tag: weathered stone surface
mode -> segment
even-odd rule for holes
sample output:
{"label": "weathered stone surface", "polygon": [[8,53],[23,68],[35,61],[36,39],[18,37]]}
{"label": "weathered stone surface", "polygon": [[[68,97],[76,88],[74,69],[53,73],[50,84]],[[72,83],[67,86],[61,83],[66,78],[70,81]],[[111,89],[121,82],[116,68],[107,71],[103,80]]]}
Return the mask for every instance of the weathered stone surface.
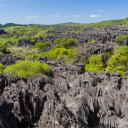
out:
{"label": "weathered stone surface", "polygon": [[18,58],[15,56],[13,56],[9,54],[3,54],[1,55],[0,56],[0,63],[4,65],[5,66],[14,64],[17,60],[21,59],[19,58]]}
{"label": "weathered stone surface", "polygon": [[49,127],[54,128],[107,128],[127,128],[128,124],[128,72],[125,73],[125,77],[123,78],[120,77],[119,73],[113,73],[111,74],[107,72],[98,73],[96,72],[86,72],[82,69],[84,65],[67,65],[58,61],[54,62],[47,62],[52,68],[52,70],[59,70],[53,77],[44,76],[38,77],[32,77],[23,79],[16,77],[12,77],[0,76],[1,86],[1,93],[0,100],[1,98],[0,109],[0,127],[3,128],[30,128],[38,128],[42,127],[45,128]]}

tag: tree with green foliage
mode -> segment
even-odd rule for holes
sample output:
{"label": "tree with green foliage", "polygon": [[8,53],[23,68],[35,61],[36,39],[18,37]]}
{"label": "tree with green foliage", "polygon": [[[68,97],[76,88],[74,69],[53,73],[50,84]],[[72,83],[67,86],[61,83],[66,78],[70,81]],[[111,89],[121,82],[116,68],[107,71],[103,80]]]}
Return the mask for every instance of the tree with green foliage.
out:
{"label": "tree with green foliage", "polygon": [[119,35],[121,36],[117,36],[116,39],[117,43],[120,43],[124,40],[128,38],[128,35]]}
{"label": "tree with green foliage", "polygon": [[94,71],[101,72],[105,70],[104,63],[103,64],[102,59],[100,55],[92,55],[89,59],[89,64],[86,64],[85,66],[85,70],[88,71]]}
{"label": "tree with green foliage", "polygon": [[122,24],[127,25],[128,25],[128,17],[122,21]]}
{"label": "tree with green foliage", "polygon": [[4,65],[2,64],[0,64],[0,74],[4,73],[3,72]]}
{"label": "tree with green foliage", "polygon": [[[65,49],[71,48],[75,46],[76,46],[76,45],[78,41],[77,40],[72,38],[68,39],[65,37],[63,38],[59,38],[54,41],[54,42],[57,46],[58,47],[62,47],[67,48]],[[55,45],[55,47],[56,47],[56,46]],[[54,49],[54,48],[53,47],[53,49]]]}
{"label": "tree with green foliage", "polygon": [[42,43],[44,42],[38,42],[38,44],[37,42],[35,46],[33,46],[33,48],[37,48],[42,51],[46,51],[47,47],[50,47],[51,43],[46,42]]}
{"label": "tree with green foliage", "polygon": [[46,63],[42,64],[38,61],[27,60],[23,61],[19,61],[15,64],[10,66],[9,64],[3,71],[3,74],[15,76],[18,76],[22,78],[26,77],[35,76],[40,76],[45,74],[46,73],[50,71],[50,68]]}
{"label": "tree with green foliage", "polygon": [[128,46],[121,46],[116,50],[115,51],[113,56],[112,56],[107,64],[106,72],[107,71],[111,72],[109,73],[115,72],[119,72],[123,78],[124,74],[124,72],[128,70]]}

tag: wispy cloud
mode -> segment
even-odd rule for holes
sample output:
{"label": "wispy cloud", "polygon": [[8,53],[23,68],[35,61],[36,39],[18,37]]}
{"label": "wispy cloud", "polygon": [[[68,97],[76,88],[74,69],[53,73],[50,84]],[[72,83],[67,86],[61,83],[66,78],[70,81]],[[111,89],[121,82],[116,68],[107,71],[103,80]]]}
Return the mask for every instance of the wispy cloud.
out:
{"label": "wispy cloud", "polygon": [[92,18],[99,17],[102,15],[91,15],[88,17]]}
{"label": "wispy cloud", "polygon": [[25,0],[25,2],[28,2],[28,0]]}
{"label": "wispy cloud", "polygon": [[63,16],[66,18],[72,17],[70,16]]}
{"label": "wispy cloud", "polygon": [[0,4],[0,7],[4,6],[4,4]]}
{"label": "wispy cloud", "polygon": [[[53,17],[53,15],[43,16],[39,16],[35,15],[37,16],[26,16],[24,17],[28,19],[35,18],[44,18]],[[57,15],[56,16],[57,18]]]}
{"label": "wispy cloud", "polygon": [[84,15],[73,15],[73,17],[82,17]]}
{"label": "wispy cloud", "polygon": [[29,19],[34,18],[38,18],[40,16],[32,16],[34,17],[30,16],[26,16],[25,18]]}
{"label": "wispy cloud", "polygon": [[55,15],[55,17],[61,17],[59,15]]}
{"label": "wispy cloud", "polygon": [[97,11],[102,12],[104,10],[99,10]]}

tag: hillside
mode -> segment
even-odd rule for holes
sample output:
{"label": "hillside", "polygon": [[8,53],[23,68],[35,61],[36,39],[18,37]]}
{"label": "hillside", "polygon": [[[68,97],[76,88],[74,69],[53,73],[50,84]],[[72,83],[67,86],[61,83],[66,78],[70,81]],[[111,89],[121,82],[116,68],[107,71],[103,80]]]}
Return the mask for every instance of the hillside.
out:
{"label": "hillside", "polygon": [[104,21],[96,23],[83,24],[70,22],[54,25],[43,25],[35,24],[25,25],[9,23],[4,25],[0,25],[0,92],[0,128],[45,128],[49,127],[54,128],[128,128],[127,114],[128,110],[127,100],[128,90],[127,84],[128,78],[128,17],[127,19]]}

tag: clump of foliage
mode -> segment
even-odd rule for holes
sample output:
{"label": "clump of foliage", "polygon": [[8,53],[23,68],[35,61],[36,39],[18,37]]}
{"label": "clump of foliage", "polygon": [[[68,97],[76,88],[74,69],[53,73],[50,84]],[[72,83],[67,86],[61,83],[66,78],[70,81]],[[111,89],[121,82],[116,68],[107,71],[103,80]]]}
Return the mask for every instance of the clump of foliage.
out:
{"label": "clump of foliage", "polygon": [[100,72],[104,71],[105,67],[103,61],[102,63],[102,59],[100,55],[92,55],[89,59],[89,64],[86,64],[85,69],[87,71],[95,71]]}
{"label": "clump of foliage", "polygon": [[32,55],[36,54],[40,52],[40,50],[36,48],[31,48],[30,50],[29,46],[25,47],[11,47],[7,49],[11,52],[11,54],[14,56],[18,56],[16,57],[24,58],[25,56]]}
{"label": "clump of foliage", "polygon": [[117,37],[116,38],[117,43],[120,43],[124,40],[128,38],[128,35],[121,35]]}
{"label": "clump of foliage", "polygon": [[[77,42],[77,40],[70,38],[72,39],[68,39],[64,37],[65,38],[60,38],[56,39],[54,43],[56,44],[51,48],[52,49],[48,52],[45,52],[45,51],[35,54],[26,56],[25,58],[27,59],[32,58],[36,58],[41,56],[45,56],[51,59],[52,60],[59,60],[64,62],[65,63],[70,63],[72,62],[74,57],[77,53],[77,51],[72,47],[75,47]],[[40,47],[43,45],[39,43],[39,47]]]}
{"label": "clump of foliage", "polygon": [[65,37],[63,38],[59,38],[54,41],[55,45],[56,44],[53,48],[53,49],[57,47],[62,47],[67,48],[65,49],[72,48],[74,45],[75,47],[78,41],[77,40],[72,38],[68,39]]}
{"label": "clump of foliage", "polygon": [[90,40],[92,41],[87,42],[88,44],[93,43],[95,43],[95,40]]}
{"label": "clump of foliage", "polygon": [[42,64],[38,61],[27,60],[23,61],[19,61],[15,64],[10,66],[9,64],[3,71],[3,73],[7,75],[18,76],[22,78],[33,76],[39,76],[43,75],[48,72],[50,71],[50,67],[46,64],[44,64],[46,63]]}
{"label": "clump of foliage", "polygon": [[4,65],[2,64],[0,64],[0,74],[4,73],[3,72],[3,69]]}
{"label": "clump of foliage", "polygon": [[46,51],[47,47],[48,47],[52,44],[47,42],[42,43],[44,42],[38,42],[38,44],[37,42],[35,46],[32,47],[35,48],[36,48],[42,51]]}
{"label": "clump of foliage", "polygon": [[106,72],[107,71],[111,72],[109,73],[115,72],[119,72],[123,78],[124,74],[124,72],[128,70],[128,46],[121,46],[116,50],[115,51],[113,56],[112,56],[107,64]]}
{"label": "clump of foliage", "polygon": [[100,29],[97,27],[93,27],[93,29]]}
{"label": "clump of foliage", "polygon": [[45,51],[44,56],[45,56],[51,59],[52,60],[59,60],[64,62],[65,63],[71,63],[73,61],[73,57],[77,54],[76,53],[75,49],[71,49],[61,48],[56,48],[58,49],[50,50],[47,54]]}
{"label": "clump of foliage", "polygon": [[6,54],[7,50],[7,48],[9,45],[7,41],[2,42],[1,40],[0,43],[0,54]]}
{"label": "clump of foliage", "polygon": [[104,52],[100,54],[102,59],[102,61],[105,65],[106,68],[108,62],[112,55],[111,54],[109,50],[108,52]]}
{"label": "clump of foliage", "polygon": [[122,21],[122,24],[127,25],[128,25],[128,17]]}

